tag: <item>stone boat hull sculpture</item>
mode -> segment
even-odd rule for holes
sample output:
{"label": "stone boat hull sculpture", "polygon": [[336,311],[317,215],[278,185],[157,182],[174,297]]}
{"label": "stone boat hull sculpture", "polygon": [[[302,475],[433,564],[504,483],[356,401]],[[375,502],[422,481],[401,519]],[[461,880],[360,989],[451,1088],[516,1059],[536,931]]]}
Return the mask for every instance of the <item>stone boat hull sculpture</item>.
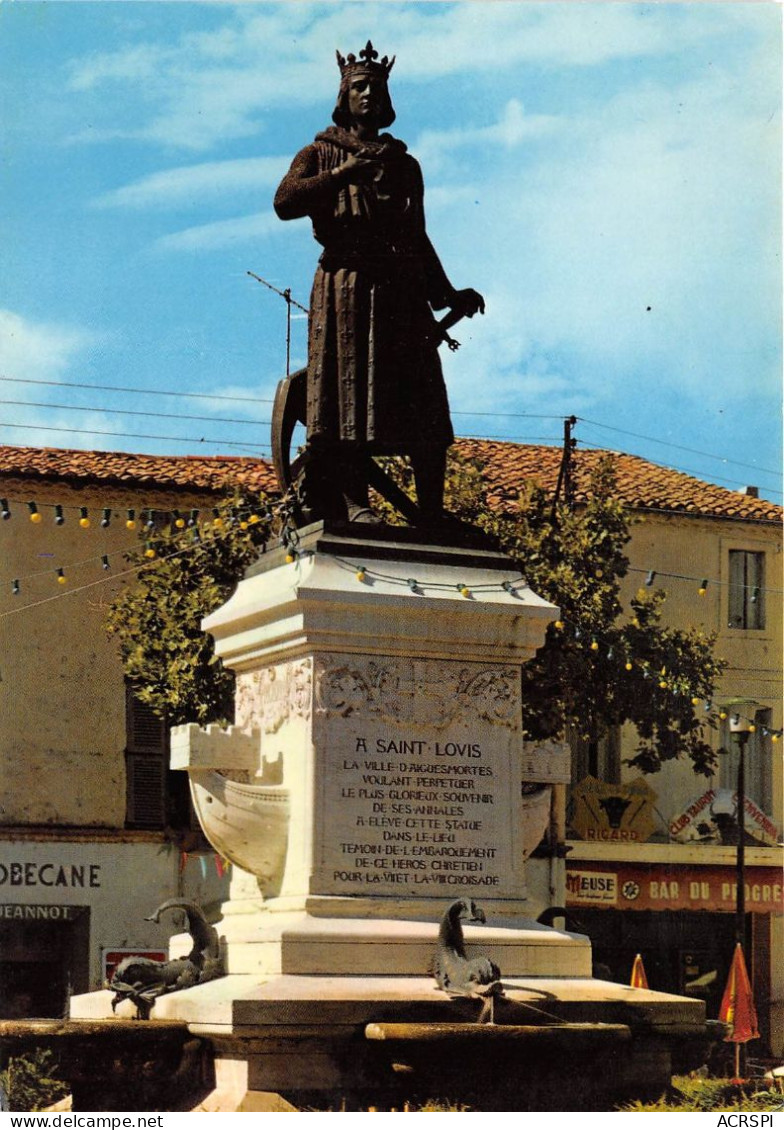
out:
{"label": "stone boat hull sculpture", "polygon": [[279,893],[285,869],[289,825],[290,805],[289,790],[281,786],[250,785],[235,781],[214,770],[190,770],[190,785],[193,804],[207,839],[221,856],[255,876],[263,897],[274,897]]}

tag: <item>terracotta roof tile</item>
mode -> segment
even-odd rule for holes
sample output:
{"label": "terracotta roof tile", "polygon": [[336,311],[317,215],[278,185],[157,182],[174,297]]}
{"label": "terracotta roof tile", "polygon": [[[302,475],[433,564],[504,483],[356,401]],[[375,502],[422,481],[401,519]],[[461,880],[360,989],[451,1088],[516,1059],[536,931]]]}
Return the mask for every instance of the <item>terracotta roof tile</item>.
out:
{"label": "terracotta roof tile", "polygon": [[[247,457],[227,456],[164,456],[110,452],[4,446],[0,445],[0,475],[42,480],[95,481],[162,489],[207,490],[220,494],[233,484],[254,490],[276,491],[274,472],[268,462]],[[756,499],[629,454],[613,453],[619,499],[631,508],[760,522],[782,522],[783,507],[764,499]],[[498,506],[515,497],[523,480],[534,480],[549,492],[555,489],[562,455],[561,448],[496,441],[462,439],[457,441],[460,452],[483,463],[488,482],[488,501]],[[592,471],[609,452],[576,450],[573,457],[572,474],[576,502],[585,502],[588,496]]]}
{"label": "terracotta roof tile", "polygon": [[221,494],[233,483],[251,489],[273,492],[276,488],[274,472],[268,462],[247,457],[221,456],[163,456],[115,452],[0,446],[0,475],[11,475],[33,479],[55,479],[73,482],[95,481],[133,486],[147,486],[161,489],[206,490]]}
{"label": "terracotta roof tile", "polygon": [[[573,454],[572,473],[575,501],[585,502],[589,494],[591,475],[600,462],[611,453],[613,459],[619,499],[626,505],[634,509],[657,510],[715,518],[727,518],[780,523],[784,512],[781,506],[767,500],[745,495],[632,455],[597,450],[585,451],[577,449]],[[555,489],[563,450],[555,447],[513,444],[508,442],[460,439],[458,445],[463,454],[483,463],[489,484],[488,497],[492,499],[515,493],[522,481],[533,480],[550,492]]]}

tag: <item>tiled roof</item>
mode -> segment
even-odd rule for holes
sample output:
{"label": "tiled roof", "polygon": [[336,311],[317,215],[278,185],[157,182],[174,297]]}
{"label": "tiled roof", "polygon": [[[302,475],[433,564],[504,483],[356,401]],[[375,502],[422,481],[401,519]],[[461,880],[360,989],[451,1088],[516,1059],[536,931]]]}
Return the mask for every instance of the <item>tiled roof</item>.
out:
{"label": "tiled roof", "polygon": [[[719,486],[633,455],[597,450],[577,450],[572,454],[571,469],[575,502],[585,502],[589,494],[591,475],[603,459],[612,455],[619,500],[630,508],[680,513],[711,518],[725,518],[781,523],[784,511],[780,505]],[[494,441],[461,439],[457,444],[464,455],[475,458],[483,464],[489,485],[488,501],[499,505],[518,490],[523,480],[533,480],[549,492],[555,489],[562,457],[561,448]]]}
{"label": "tiled roof", "polygon": [[221,493],[234,484],[250,489],[273,492],[276,488],[274,471],[268,462],[247,457],[221,456],[164,456],[115,452],[0,446],[0,474],[40,480],[63,480],[76,484],[97,482],[158,489],[207,491]]}
{"label": "tiled roof", "polygon": [[[101,482],[157,489],[209,491],[220,494],[232,485],[271,492],[276,490],[274,473],[269,463],[246,457],[224,456],[168,456],[5,446],[0,445],[0,474],[35,480],[62,480],[74,483]],[[777,504],[712,484],[630,454],[613,453],[619,499],[628,507],[705,517],[781,523],[783,511]],[[457,446],[464,455],[482,462],[489,485],[488,502],[499,505],[515,495],[524,480],[533,480],[551,492],[556,486],[562,453],[560,448],[495,441],[460,439]],[[576,502],[587,500],[591,474],[608,452],[577,450],[572,456],[572,478]]]}

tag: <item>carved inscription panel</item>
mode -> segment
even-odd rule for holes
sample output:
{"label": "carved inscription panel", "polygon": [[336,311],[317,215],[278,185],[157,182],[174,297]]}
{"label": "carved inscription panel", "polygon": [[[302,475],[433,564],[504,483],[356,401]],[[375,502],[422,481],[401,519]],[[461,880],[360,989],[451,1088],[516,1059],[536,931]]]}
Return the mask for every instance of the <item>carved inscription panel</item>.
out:
{"label": "carved inscription panel", "polygon": [[489,668],[483,664],[320,655],[316,657],[313,738],[319,751],[316,791],[318,813],[313,893],[444,898],[487,893],[496,898],[520,898],[524,893],[521,835],[519,678],[514,668]]}

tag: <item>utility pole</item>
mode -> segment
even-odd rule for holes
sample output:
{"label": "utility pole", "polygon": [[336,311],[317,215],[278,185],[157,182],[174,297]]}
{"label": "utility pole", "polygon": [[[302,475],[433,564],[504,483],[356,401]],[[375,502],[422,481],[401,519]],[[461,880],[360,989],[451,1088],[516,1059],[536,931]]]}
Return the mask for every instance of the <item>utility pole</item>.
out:
{"label": "utility pole", "polygon": [[551,510],[551,521],[555,524],[558,502],[562,489],[564,502],[570,510],[573,505],[573,487],[571,461],[571,457],[577,441],[572,437],[572,431],[577,423],[577,417],[573,415],[564,419],[563,432],[563,448],[561,462]]}

